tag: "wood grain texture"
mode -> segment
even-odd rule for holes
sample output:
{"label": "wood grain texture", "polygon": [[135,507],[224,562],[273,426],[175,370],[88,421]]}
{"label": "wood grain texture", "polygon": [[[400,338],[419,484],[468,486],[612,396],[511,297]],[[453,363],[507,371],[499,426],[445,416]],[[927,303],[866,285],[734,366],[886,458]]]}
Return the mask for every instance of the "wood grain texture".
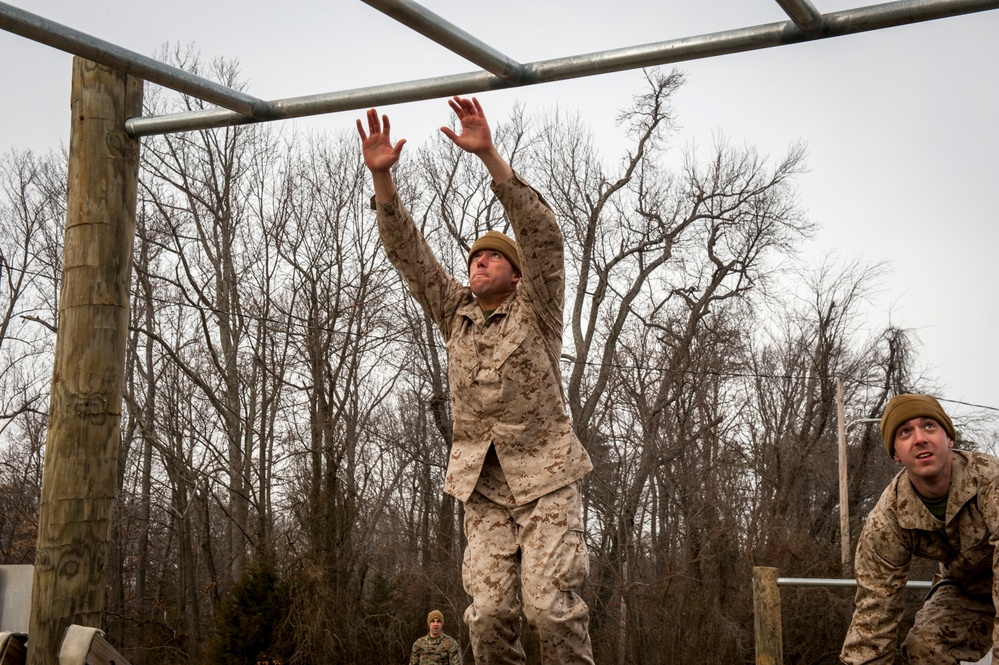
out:
{"label": "wood grain texture", "polygon": [[43,479],[27,658],[35,665],[55,665],[63,633],[71,623],[98,627],[105,598],[107,554],[116,484],[125,352],[129,318],[129,291],[135,220],[139,141],[124,134],[124,119],[141,114],[142,81],[77,57],[73,63],[67,215],[57,335]]}

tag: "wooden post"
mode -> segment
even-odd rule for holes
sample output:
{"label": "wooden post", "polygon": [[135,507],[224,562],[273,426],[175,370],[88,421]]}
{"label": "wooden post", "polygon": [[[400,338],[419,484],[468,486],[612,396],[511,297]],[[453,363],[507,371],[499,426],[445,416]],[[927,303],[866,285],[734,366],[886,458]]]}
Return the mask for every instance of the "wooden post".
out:
{"label": "wooden post", "polygon": [[756,665],[782,665],[782,638],[779,588],[777,584],[778,569],[770,567],[753,567],[753,578],[754,622],[756,654]]}
{"label": "wooden post", "polygon": [[116,485],[125,353],[129,318],[130,288],[140,141],[128,137],[123,129],[126,118],[141,115],[142,81],[83,59],[74,57],[71,102],[72,121],[68,173],[68,201],[59,310],[48,430],[47,434],[27,656],[32,665],[55,665],[64,633],[71,624],[99,626],[105,598],[107,555]]}

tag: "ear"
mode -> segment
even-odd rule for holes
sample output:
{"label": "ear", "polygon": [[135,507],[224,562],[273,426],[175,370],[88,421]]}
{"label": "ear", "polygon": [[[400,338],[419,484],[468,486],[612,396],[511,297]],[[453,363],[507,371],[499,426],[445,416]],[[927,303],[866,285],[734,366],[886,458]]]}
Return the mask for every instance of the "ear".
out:
{"label": "ear", "polygon": [[893,459],[897,462],[901,462],[901,460],[897,453],[893,453]]}
{"label": "ear", "polygon": [[514,284],[518,284],[521,279],[521,275],[518,272],[514,272],[512,280]]}

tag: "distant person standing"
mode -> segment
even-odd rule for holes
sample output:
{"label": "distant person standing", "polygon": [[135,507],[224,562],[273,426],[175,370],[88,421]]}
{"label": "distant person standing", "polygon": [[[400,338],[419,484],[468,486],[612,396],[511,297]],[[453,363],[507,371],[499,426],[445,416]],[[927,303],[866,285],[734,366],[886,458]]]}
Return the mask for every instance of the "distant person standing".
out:
{"label": "distant person standing", "polygon": [[428,627],[428,634],[417,639],[413,645],[409,665],[462,665],[461,651],[457,640],[443,633],[443,614],[438,610],[433,610],[428,615],[427,621]]}
{"label": "distant person standing", "polygon": [[593,467],[589,457],[573,430],[562,391],[560,361],[562,345],[565,276],[563,236],[553,212],[542,196],[515,172],[495,147],[484,112],[478,100],[455,97],[449,103],[461,125],[461,134],[442,126],[442,132],[459,148],[478,157],[492,178],[492,191],[503,206],[516,238],[491,229],[472,243],[467,259],[468,285],[443,268],[399,198],[390,170],[398,162],[405,140],[391,143],[389,118],[369,109],[366,126],[357,120],[364,160],[373,179],[379,231],[387,256],[406,281],[410,291],[440,331],[446,344],[454,429],[444,491],[464,502],[466,543],[462,569],[464,587],[473,600],[464,615],[477,665],[521,665],[526,659],[520,640],[521,612],[538,632],[544,665],[593,665],[587,606],[575,591],[587,578],[589,563],[583,532],[580,481]]}
{"label": "distant person standing", "polygon": [[887,453],[903,466],[867,518],[858,543],[855,560],[857,587],[855,611],[839,659],[847,665],[894,663],[906,582],[914,556],[940,562],[929,593],[900,649],[905,662],[915,665],[948,665],[979,660],[999,643],[996,614],[999,525],[999,459],[986,454],[953,450],[956,435],[953,423],[936,399],[927,395],[905,394],[890,399],[879,425]]}

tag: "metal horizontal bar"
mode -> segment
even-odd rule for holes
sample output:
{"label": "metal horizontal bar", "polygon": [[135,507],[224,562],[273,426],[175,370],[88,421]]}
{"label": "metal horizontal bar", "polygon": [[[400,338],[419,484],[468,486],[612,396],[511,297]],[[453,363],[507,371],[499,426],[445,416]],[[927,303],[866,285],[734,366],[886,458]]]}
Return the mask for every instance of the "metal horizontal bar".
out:
{"label": "metal horizontal bar", "polygon": [[[856,579],[825,578],[778,578],[777,582],[778,586],[809,586],[832,587],[857,587]],[[929,589],[931,585],[931,581],[908,581],[905,587],[911,589]]]}
{"label": "metal horizontal bar", "polygon": [[[444,97],[595,75],[799,43],[812,39],[792,22],[788,21],[639,46],[544,61],[526,65],[523,78],[516,84],[484,72],[461,74],[281,100],[271,102],[276,119],[300,117]],[[826,14],[821,38],[834,37],[999,8],[999,0],[901,0],[894,2]],[[130,135],[139,136],[247,124],[255,120],[230,111],[216,109],[126,120],[126,129]]]}
{"label": "metal horizontal bar", "polygon": [[27,38],[149,81],[210,102],[257,120],[267,120],[274,119],[268,102],[224,86],[126,49],[5,3],[0,2],[0,28]]}
{"label": "metal horizontal bar", "polygon": [[[486,72],[470,73],[355,89],[341,92],[291,98],[271,101],[271,105],[280,119],[287,119],[432,99],[479,92],[507,87],[502,80]],[[222,109],[210,109],[202,111],[184,112],[130,119],[125,122],[128,134],[135,137],[248,124],[255,122],[252,118]]]}
{"label": "metal horizontal bar", "polygon": [[362,0],[363,2],[389,16],[502,79],[517,83],[524,74],[524,66],[422,6],[410,0]]}
{"label": "metal horizontal bar", "polygon": [[531,73],[547,81],[558,80],[730,54],[799,43],[816,39],[824,39],[999,8],[999,0],[900,0],[893,2],[825,14],[825,26],[821,35],[812,39],[791,22],[782,22],[726,31],[699,36],[548,61],[527,66]]}
{"label": "metal horizontal bar", "polygon": [[817,36],[821,32],[823,25],[823,18],[820,12],[813,6],[809,0],[775,0],[798,27],[806,34],[810,36]]}
{"label": "metal horizontal bar", "polygon": [[882,419],[878,418],[860,418],[855,420],[854,420],[847,423],[845,428],[847,432],[854,426],[860,424],[867,424],[880,423]]}

